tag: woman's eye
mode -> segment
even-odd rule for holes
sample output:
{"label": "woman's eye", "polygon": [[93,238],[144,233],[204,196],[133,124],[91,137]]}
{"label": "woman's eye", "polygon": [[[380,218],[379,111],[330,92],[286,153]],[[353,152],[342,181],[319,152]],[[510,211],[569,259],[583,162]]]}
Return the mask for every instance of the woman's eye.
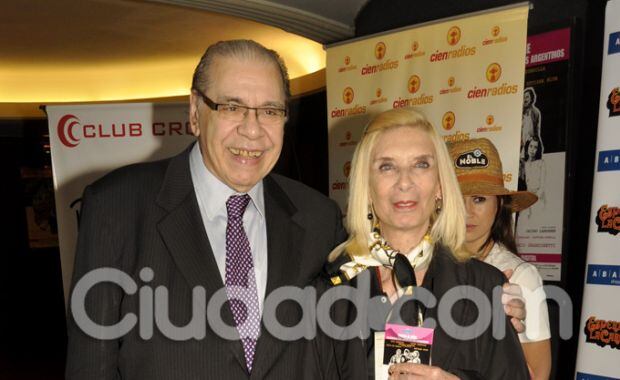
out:
{"label": "woman's eye", "polygon": [[382,171],[387,171],[392,169],[393,168],[392,164],[386,163],[379,165],[379,170]]}
{"label": "woman's eye", "polygon": [[478,196],[473,198],[474,203],[482,203],[486,201],[486,197],[485,197]]}
{"label": "woman's eye", "polygon": [[415,164],[416,168],[429,168],[430,166],[430,164],[426,161],[421,161]]}

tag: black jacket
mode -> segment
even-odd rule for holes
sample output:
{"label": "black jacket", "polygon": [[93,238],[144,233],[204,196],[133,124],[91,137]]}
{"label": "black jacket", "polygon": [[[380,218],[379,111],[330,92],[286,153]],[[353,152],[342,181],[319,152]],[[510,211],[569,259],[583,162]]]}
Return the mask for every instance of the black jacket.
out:
{"label": "black jacket", "polygon": [[[438,317],[438,306],[425,308],[424,319],[432,318],[437,322],[432,349],[432,364],[456,375],[463,379],[530,379],[522,349],[517,336],[508,318],[500,306],[496,318],[503,319],[505,338],[497,340],[492,336],[492,323],[476,339],[460,340],[449,336]],[[459,285],[470,285],[471,287],[459,288],[459,295],[469,298],[478,288],[491,301],[494,288],[503,284],[506,280],[503,274],[495,268],[483,262],[473,259],[466,262],[457,262],[446,248],[438,245],[435,250],[435,254],[424,278],[422,286],[431,291],[439,303],[448,291]],[[324,378],[335,379],[360,379],[374,376],[373,364],[374,336],[372,332],[367,339],[356,338],[345,341],[336,340],[322,335],[317,339]],[[470,301],[458,301],[452,308],[452,321],[461,326],[469,326],[475,321],[478,315],[477,307]],[[333,310],[332,317],[335,322],[341,325],[350,325],[357,312],[348,302],[338,302]],[[369,268],[371,296],[382,295],[375,268]],[[346,285],[357,287],[361,274]],[[326,282],[322,281],[321,287],[323,292],[327,290]],[[385,307],[389,309],[391,305],[387,301]]]}
{"label": "black jacket", "polygon": [[[206,302],[218,290],[224,286],[205,231],[191,179],[188,149],[179,155],[163,161],[134,165],[114,171],[87,188],[84,194],[74,273],[73,285],[92,269],[110,267],[123,271],[140,287],[147,285],[152,289],[162,286],[168,288],[169,322],[179,327],[187,325],[193,315],[192,288],[202,286],[206,291]],[[313,343],[305,340],[290,342],[278,340],[262,327],[255,354],[252,373],[248,376],[241,342],[222,339],[207,325],[205,338],[174,341],[166,338],[155,325],[152,339],[142,340],[137,325],[122,338],[110,340],[96,339],[86,335],[78,326],[69,311],[66,379],[116,379],[157,380],[208,379],[317,378]],[[303,288],[320,271],[328,252],[346,237],[341,221],[341,213],[335,202],[302,184],[277,175],[269,175],[264,180],[265,213],[267,230],[268,264],[267,297],[274,289],[289,285]],[[86,312],[97,324],[112,325],[131,313],[139,315],[139,293],[127,294],[116,284],[104,283],[91,288],[86,299]],[[293,304],[287,303],[277,309],[283,324],[297,321],[299,312]],[[154,271],[154,278],[146,283],[138,275],[145,266]],[[222,307],[221,317],[225,323],[234,325],[229,307]]]}

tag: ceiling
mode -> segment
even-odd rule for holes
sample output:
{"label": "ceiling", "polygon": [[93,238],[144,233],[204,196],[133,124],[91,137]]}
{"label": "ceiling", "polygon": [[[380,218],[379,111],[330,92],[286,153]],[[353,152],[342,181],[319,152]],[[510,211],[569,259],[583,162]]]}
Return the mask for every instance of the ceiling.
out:
{"label": "ceiling", "polygon": [[347,39],[353,35],[355,17],[366,0],[271,0],[234,0],[224,1],[202,0],[3,0],[0,5],[0,117],[32,116],[16,110],[51,103],[113,101],[178,97],[188,95],[192,71],[208,44],[225,39],[250,38],[278,51],[287,63],[292,78],[317,78],[303,83],[325,84],[322,75],[307,76],[324,68],[326,58],[321,44]]}

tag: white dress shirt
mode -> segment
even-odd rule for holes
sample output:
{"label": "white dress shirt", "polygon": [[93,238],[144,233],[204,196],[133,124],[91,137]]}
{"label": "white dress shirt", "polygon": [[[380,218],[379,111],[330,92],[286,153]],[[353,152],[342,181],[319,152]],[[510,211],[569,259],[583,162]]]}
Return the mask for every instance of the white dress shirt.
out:
{"label": "white dress shirt", "polygon": [[[196,142],[190,153],[190,172],[203,222],[223,283],[225,283],[226,238],[227,216],[226,202],[230,196],[240,194],[222,182],[205,167],[199,144]],[[259,307],[261,315],[265,296],[267,277],[267,240],[263,185],[262,180],[247,193],[251,199],[243,216],[243,226],[249,241],[252,254],[258,295]]]}

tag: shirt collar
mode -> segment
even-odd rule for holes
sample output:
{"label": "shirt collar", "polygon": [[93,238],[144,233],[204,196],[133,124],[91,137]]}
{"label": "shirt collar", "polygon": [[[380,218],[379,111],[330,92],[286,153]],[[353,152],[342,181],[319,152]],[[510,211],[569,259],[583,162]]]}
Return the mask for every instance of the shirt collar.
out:
{"label": "shirt collar", "polygon": [[[199,143],[196,142],[190,153],[190,168],[192,179],[198,195],[203,200],[202,205],[209,220],[212,220],[219,216],[227,217],[226,202],[230,196],[241,194],[231,188],[220,180],[205,166]],[[264,220],[264,204],[263,181],[261,180],[247,192],[251,199],[252,203],[260,215]]]}

